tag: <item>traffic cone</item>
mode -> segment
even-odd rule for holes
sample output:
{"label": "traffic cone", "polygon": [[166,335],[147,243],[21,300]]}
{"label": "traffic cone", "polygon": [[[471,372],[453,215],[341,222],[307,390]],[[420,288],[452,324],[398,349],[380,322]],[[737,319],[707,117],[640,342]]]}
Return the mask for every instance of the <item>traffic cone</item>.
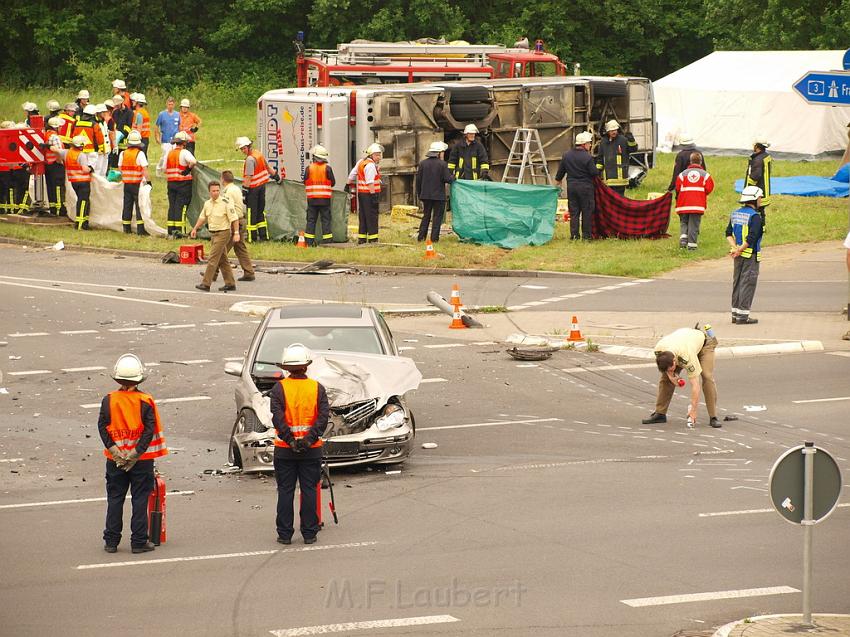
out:
{"label": "traffic cone", "polygon": [[460,296],[460,290],[458,284],[453,284],[452,289],[451,295],[450,302],[452,306],[459,309],[463,306]]}
{"label": "traffic cone", "polygon": [[426,244],[424,259],[434,259],[438,257],[432,243],[429,239]]}
{"label": "traffic cone", "polygon": [[571,323],[571,329],[569,335],[567,339],[568,342],[574,342],[585,341],[579,329],[577,316],[573,315]]}
{"label": "traffic cone", "polygon": [[455,306],[454,308],[452,321],[450,325],[450,329],[466,329],[467,327],[462,320],[462,314],[459,306]]}
{"label": "traffic cone", "polygon": [[306,240],[305,239],[304,232],[300,230],[297,243],[295,248],[307,248]]}

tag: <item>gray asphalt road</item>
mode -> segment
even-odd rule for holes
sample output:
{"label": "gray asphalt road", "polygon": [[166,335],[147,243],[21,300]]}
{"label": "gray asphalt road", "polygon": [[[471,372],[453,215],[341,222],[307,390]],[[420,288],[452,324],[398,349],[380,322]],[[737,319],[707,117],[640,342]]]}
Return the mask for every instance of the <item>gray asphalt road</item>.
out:
{"label": "gray asphalt road", "polygon": [[[417,442],[437,442],[436,450],[418,449],[398,475],[360,469],[334,475],[340,526],[327,522],[316,546],[295,543],[283,552],[274,541],[275,490],[272,478],[203,473],[223,466],[233,417],[232,382],[221,372],[226,358],[240,358],[256,326],[249,318],[226,312],[234,295],[191,293],[196,269],[121,259],[0,248],[2,342],[0,365],[7,394],[0,394],[0,529],[4,570],[0,619],[4,635],[41,635],[61,628],[62,635],[231,635],[318,634],[333,629],[344,634],[662,636],[684,629],[699,631],[752,614],[800,610],[802,533],[770,511],[765,489],[771,463],[787,448],[810,439],[830,449],[850,476],[850,433],[846,432],[848,358],[836,352],[720,361],[717,367],[722,411],[741,416],[720,430],[684,426],[685,398],[677,394],[668,425],[644,428],[639,421],[652,410],[657,371],[634,360],[565,351],[543,364],[521,364],[506,357],[498,346],[455,340],[449,330],[429,336],[407,328],[405,318],[389,321],[399,341],[429,380],[410,398],[418,424]],[[160,407],[172,453],[158,464],[172,489],[187,493],[168,497],[168,542],[151,554],[131,555],[125,540],[116,556],[102,552],[103,460],[96,430],[97,402],[114,386],[108,375],[117,356],[129,349],[153,365],[144,387],[163,402]],[[431,286],[451,284],[439,277],[261,277],[249,292],[291,298],[416,303]],[[843,506],[815,530],[816,611],[850,613],[849,509]],[[518,288],[515,279],[463,279],[466,303],[527,302],[618,283],[616,279],[577,277],[528,282],[548,289]],[[621,302],[649,304],[665,298],[690,299],[674,280],[623,287]],[[613,302],[611,294],[579,299],[592,310]],[[715,592],[699,602],[677,596]],[[814,291],[805,303],[827,306]],[[798,291],[789,287],[777,295],[792,298]]]}

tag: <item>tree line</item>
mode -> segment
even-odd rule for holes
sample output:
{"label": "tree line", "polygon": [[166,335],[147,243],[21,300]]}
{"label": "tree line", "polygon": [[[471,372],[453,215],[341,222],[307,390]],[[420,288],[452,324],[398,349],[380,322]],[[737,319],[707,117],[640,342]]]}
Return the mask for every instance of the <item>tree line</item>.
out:
{"label": "tree line", "polygon": [[846,48],[850,31],[850,0],[574,0],[569,3],[551,0],[523,3],[503,1],[387,0],[369,3],[350,0],[204,0],[165,0],[71,3],[43,0],[10,3],[0,24],[0,77],[7,86],[51,86],[82,87],[85,83],[121,77],[131,86],[177,90],[202,83],[249,87],[252,92],[292,84],[294,76],[294,50],[291,43],[299,29],[305,31],[307,48],[328,48],[357,38],[392,41],[436,36],[478,43],[511,44],[523,35],[544,40],[547,47],[570,66],[579,61],[583,74],[634,74],[657,79],[715,50],[760,50]]}

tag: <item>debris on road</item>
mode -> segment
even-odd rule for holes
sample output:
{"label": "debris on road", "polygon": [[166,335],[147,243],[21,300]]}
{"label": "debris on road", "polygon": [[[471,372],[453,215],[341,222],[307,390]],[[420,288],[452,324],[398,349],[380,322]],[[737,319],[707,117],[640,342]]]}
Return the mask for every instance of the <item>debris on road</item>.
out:
{"label": "debris on road", "polygon": [[260,267],[254,268],[259,272],[270,274],[337,274],[354,272],[355,268],[346,266],[342,267],[332,268],[333,262],[328,260],[319,260],[300,267],[291,266],[273,267]]}
{"label": "debris on road", "polygon": [[65,247],[64,241],[60,240],[52,246],[52,249],[56,251],[60,251],[64,249]]}
{"label": "debris on road", "polygon": [[434,449],[438,447],[438,443],[428,442],[422,444],[422,448],[425,449]]}
{"label": "debris on road", "polygon": [[745,405],[744,410],[748,412],[757,412],[766,411],[767,407],[764,405]]}
{"label": "debris on road", "polygon": [[528,361],[540,361],[549,359],[555,351],[560,349],[545,345],[543,346],[528,346],[519,348],[515,346],[505,351],[515,360]]}

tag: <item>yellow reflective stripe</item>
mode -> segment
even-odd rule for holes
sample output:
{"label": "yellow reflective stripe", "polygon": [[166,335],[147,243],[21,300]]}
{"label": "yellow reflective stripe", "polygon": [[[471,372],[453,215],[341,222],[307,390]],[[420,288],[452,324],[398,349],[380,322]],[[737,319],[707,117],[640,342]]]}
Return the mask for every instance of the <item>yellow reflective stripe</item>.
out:
{"label": "yellow reflective stripe", "polygon": [[477,168],[477,157],[472,157],[471,162],[473,171],[475,171]]}
{"label": "yellow reflective stripe", "polygon": [[305,231],[304,236],[306,238],[315,238],[316,235],[314,234],[306,233]]}
{"label": "yellow reflective stripe", "polygon": [[333,237],[333,235],[331,234],[323,234],[322,237],[324,239],[329,239]]}
{"label": "yellow reflective stripe", "polygon": [[365,236],[368,239],[376,239],[380,236],[377,234],[370,234]]}
{"label": "yellow reflective stripe", "polygon": [[481,170],[489,170],[490,167],[488,163],[482,163],[481,166]]}
{"label": "yellow reflective stripe", "polygon": [[367,236],[366,234],[358,233],[357,236],[359,238],[367,238]]}

